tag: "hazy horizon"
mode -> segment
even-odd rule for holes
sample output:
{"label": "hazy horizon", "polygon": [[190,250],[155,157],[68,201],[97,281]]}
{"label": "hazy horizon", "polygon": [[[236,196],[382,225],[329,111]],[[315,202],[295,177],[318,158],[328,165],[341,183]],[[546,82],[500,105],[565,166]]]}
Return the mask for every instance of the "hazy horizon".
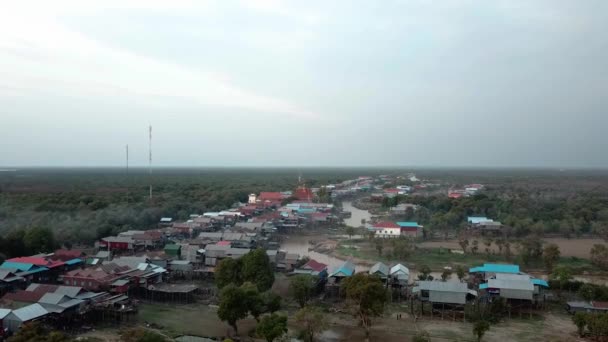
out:
{"label": "hazy horizon", "polygon": [[304,2],[272,0],[226,1],[89,1],[63,0],[40,2],[27,0],[7,3],[0,14],[0,163],[1,167],[122,167],[125,163],[125,145],[129,144],[131,165],[145,167],[148,162],[148,124],[153,126],[153,165],[157,167],[281,167],[606,169],[608,114],[608,2],[597,0],[582,1],[554,0],[461,0],[434,2],[425,0]]}

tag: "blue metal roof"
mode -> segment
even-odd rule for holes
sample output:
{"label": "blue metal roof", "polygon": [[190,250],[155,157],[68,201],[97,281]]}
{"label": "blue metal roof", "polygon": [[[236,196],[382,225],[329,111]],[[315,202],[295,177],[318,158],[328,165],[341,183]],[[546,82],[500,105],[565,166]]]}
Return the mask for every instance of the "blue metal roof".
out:
{"label": "blue metal roof", "polygon": [[397,222],[395,223],[401,227],[419,227],[418,223],[416,222]]}
{"label": "blue metal roof", "polygon": [[479,285],[479,289],[481,290],[483,289],[487,289],[488,287],[488,283],[483,283]]}
{"label": "blue metal roof", "polygon": [[315,211],[315,209],[309,208],[301,208],[296,211],[299,213],[314,213]]}
{"label": "blue metal roof", "polygon": [[5,261],[1,266],[0,264],[0,268],[9,269],[16,269],[23,272],[31,270],[34,266],[33,264],[29,263],[23,263],[17,262]]}
{"label": "blue metal roof", "polygon": [[25,271],[22,273],[17,274],[20,276],[24,276],[28,275],[45,271],[48,271],[49,269],[45,267],[39,267],[41,268],[36,268],[29,271]]}
{"label": "blue metal roof", "polygon": [[355,267],[354,266],[351,262],[347,261],[340,267],[330,275],[330,277],[337,276],[343,276],[347,277],[353,275],[355,271]]}
{"label": "blue metal roof", "polygon": [[547,281],[540,279],[532,279],[532,283],[535,285],[543,286],[548,288],[549,286],[547,282]]}
{"label": "blue metal roof", "polygon": [[78,258],[74,258],[76,259],[72,259],[65,262],[65,264],[71,266],[71,265],[75,265],[83,262],[82,259]]}
{"label": "blue metal roof", "polygon": [[519,265],[496,264],[485,264],[482,266],[469,269],[469,273],[487,272],[496,273],[511,273],[516,274],[520,272]]}

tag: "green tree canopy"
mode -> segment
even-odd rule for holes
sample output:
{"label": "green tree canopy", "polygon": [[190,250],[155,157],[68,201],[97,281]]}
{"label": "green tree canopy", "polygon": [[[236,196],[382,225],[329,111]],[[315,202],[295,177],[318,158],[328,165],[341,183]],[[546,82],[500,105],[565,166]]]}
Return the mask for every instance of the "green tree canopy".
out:
{"label": "green tree canopy", "polygon": [[313,294],[314,288],[316,281],[315,277],[310,275],[304,274],[300,274],[295,276],[291,277],[289,287],[289,291],[290,293],[302,308],[305,306]]}
{"label": "green tree canopy", "polygon": [[560,256],[560,252],[559,247],[555,244],[549,244],[544,247],[543,252],[543,259],[545,266],[550,273],[559,260]]}
{"label": "green tree canopy", "polygon": [[217,313],[220,319],[227,322],[233,328],[236,333],[238,333],[237,321],[241,319],[246,318],[249,312],[249,309],[247,305],[247,296],[245,291],[239,287],[238,287],[233,284],[229,284],[222,288],[220,293],[219,306]]}
{"label": "green tree canopy", "polygon": [[239,259],[225,258],[219,262],[216,268],[214,276],[216,286],[221,289],[230,284],[232,284],[236,286],[240,286],[243,282],[241,274],[241,260]]}
{"label": "green tree canopy", "polygon": [[368,338],[372,322],[371,318],[382,314],[384,310],[384,306],[387,300],[387,293],[380,279],[376,277],[363,273],[358,273],[353,276],[344,279],[341,286],[352,309],[359,318],[361,323],[365,330],[366,335]]}
{"label": "green tree canopy", "polygon": [[241,258],[242,262],[242,277],[243,281],[249,281],[256,285],[259,291],[265,291],[270,289],[274,282],[274,270],[264,249],[258,248],[248,253]]}
{"label": "green tree canopy", "polygon": [[328,325],[323,313],[320,308],[312,306],[306,306],[297,312],[295,316],[295,320],[302,326],[303,330],[303,338],[304,342],[314,342],[316,335],[326,329]]}
{"label": "green tree canopy", "polygon": [[260,336],[266,339],[267,342],[271,342],[273,341],[287,332],[287,317],[273,313],[270,315],[264,316],[256,328],[256,333]]}

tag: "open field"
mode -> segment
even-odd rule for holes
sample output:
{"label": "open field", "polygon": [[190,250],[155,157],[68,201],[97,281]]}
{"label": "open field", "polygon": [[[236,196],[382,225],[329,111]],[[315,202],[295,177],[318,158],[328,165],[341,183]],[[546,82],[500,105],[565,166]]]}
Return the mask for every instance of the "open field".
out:
{"label": "open field", "polygon": [[[374,320],[371,336],[371,341],[407,341],[419,331],[424,330],[429,332],[434,341],[473,341],[472,324],[459,321],[423,318],[416,321],[407,314],[407,307],[399,305],[390,305],[385,316]],[[172,336],[183,334],[214,337],[226,336],[231,330],[226,324],[217,318],[215,310],[205,305],[165,305],[145,304],[140,307],[139,321],[160,325],[162,331]],[[534,317],[530,319],[513,319],[502,322],[492,327],[486,336],[485,341],[571,341],[576,339],[576,330],[569,315],[558,312],[548,311],[541,317]],[[329,322],[329,328],[322,336],[321,341],[358,341],[364,339],[364,331],[349,314],[332,314],[326,317]],[[252,317],[238,322],[241,337],[245,340],[250,340],[248,333],[255,327],[255,322]],[[298,328],[297,324],[290,320],[290,333],[295,334]],[[396,313],[402,313],[402,319],[396,320]]]}
{"label": "open field", "polygon": [[[561,256],[565,257],[590,258],[590,250],[594,244],[606,244],[606,241],[596,238],[582,238],[578,239],[574,238],[570,239],[564,238],[545,238],[542,240],[546,243],[554,243],[560,248]],[[462,249],[455,238],[443,241],[426,241],[418,244],[419,247],[426,248],[439,248]],[[485,245],[482,244],[483,238],[481,237],[477,239],[480,243],[480,249],[485,249]],[[498,252],[498,248],[494,243],[490,248],[494,253]],[[475,238],[469,238],[470,242]]]}
{"label": "open field", "polygon": [[[392,263],[401,262],[414,269],[422,265],[428,265],[432,270],[439,271],[446,266],[455,266],[460,265],[467,268],[485,263],[492,262],[504,263],[512,261],[517,262],[516,256],[510,261],[506,259],[503,255],[493,254],[487,254],[481,251],[476,254],[467,253],[463,254],[449,253],[449,248],[461,249],[456,242],[450,242],[443,244],[440,242],[425,242],[418,245],[419,247],[425,246],[416,250],[408,257],[402,260],[393,258],[389,254],[389,247],[386,247],[382,256],[379,256],[377,251],[371,243],[365,240],[351,240],[340,243],[334,254],[343,257],[352,257],[375,262],[380,261],[387,263]],[[575,257],[566,256],[562,256],[559,261],[558,265],[568,266],[580,271],[586,271],[594,268],[588,260]],[[530,266],[531,269],[543,268],[543,264],[539,261]],[[437,247],[430,247],[436,243]]]}

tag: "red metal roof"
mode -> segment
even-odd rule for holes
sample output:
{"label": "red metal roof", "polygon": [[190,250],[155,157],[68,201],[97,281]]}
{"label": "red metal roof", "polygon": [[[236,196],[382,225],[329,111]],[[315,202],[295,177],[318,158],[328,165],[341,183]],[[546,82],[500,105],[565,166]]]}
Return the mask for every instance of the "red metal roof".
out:
{"label": "red metal roof", "polygon": [[229,241],[227,241],[223,240],[225,241],[220,241],[216,243],[216,245],[221,246],[230,246],[231,244],[231,242]]}
{"label": "red metal roof", "polygon": [[403,190],[401,190],[394,188],[390,188],[388,189],[384,189],[384,192],[387,193],[398,193]]}
{"label": "red metal roof", "polygon": [[280,201],[285,197],[279,192],[261,192],[259,198],[259,199],[263,201],[267,200],[274,201]]}
{"label": "red metal roof", "polygon": [[591,305],[595,308],[600,308],[604,309],[604,308],[608,309],[608,301],[591,301]]}
{"label": "red metal roof", "polygon": [[53,256],[50,257],[53,259],[58,259],[64,261],[79,258],[84,254],[83,252],[79,250],[74,250],[60,249],[55,251]]}
{"label": "red metal roof", "polygon": [[326,269],[327,269],[327,265],[316,261],[317,260],[311,259],[305,265],[304,264],[302,268],[306,269],[310,269],[317,272],[320,272]]}
{"label": "red metal roof", "polygon": [[382,221],[384,222],[379,222],[374,225],[373,227],[376,228],[401,228],[400,226],[393,222],[387,221]]}
{"label": "red metal roof", "polygon": [[19,291],[11,293],[9,292],[1,299],[6,300],[26,303],[35,303],[39,301],[46,292],[18,290]]}

